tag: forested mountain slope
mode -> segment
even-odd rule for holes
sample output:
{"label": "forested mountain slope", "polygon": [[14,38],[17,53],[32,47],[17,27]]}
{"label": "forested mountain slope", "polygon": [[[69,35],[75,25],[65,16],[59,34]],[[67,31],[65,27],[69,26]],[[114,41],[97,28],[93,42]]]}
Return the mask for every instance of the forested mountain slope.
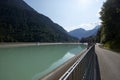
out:
{"label": "forested mountain slope", "polygon": [[66,31],[60,26],[52,21],[47,17],[41,14],[40,14],[28,5],[22,0],[0,0],[0,42],[67,42],[76,41],[76,39],[68,35]]}

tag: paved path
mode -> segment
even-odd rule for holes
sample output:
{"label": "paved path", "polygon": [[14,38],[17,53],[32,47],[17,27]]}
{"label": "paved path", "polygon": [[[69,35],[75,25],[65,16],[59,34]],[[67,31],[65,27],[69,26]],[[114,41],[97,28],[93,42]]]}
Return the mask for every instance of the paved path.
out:
{"label": "paved path", "polygon": [[99,64],[100,68],[101,80],[120,80],[120,53],[116,53],[108,50],[103,49],[98,46],[98,43],[95,47],[95,51],[98,57]]}

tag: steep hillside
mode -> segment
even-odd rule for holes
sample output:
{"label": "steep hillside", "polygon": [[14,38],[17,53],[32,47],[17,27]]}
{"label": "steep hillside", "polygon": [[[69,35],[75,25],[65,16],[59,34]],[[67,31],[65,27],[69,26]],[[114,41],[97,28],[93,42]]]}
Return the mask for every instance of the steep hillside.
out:
{"label": "steep hillside", "polygon": [[0,42],[68,42],[75,41],[76,39],[68,35],[66,31],[60,26],[52,21],[47,17],[41,14],[40,14],[28,5],[22,0],[0,0]]}

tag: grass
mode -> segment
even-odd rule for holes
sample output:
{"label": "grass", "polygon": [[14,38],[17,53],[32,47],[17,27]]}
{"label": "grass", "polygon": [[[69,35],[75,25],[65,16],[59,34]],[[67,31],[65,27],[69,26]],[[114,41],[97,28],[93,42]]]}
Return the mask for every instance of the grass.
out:
{"label": "grass", "polygon": [[110,41],[106,42],[103,46],[108,49],[112,50],[116,52],[120,52],[120,42],[116,40],[112,41]]}

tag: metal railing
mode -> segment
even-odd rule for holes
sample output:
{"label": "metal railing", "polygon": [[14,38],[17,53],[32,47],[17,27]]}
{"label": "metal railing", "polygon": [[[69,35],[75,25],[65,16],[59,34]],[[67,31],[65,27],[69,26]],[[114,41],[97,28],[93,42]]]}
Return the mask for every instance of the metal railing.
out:
{"label": "metal railing", "polygon": [[95,53],[95,46],[94,45],[92,46],[78,59],[65,73],[66,74],[62,74],[64,75],[58,79],[61,80],[100,80],[100,77],[99,70],[95,70],[100,68],[97,67],[99,67],[97,61],[97,57]]}

